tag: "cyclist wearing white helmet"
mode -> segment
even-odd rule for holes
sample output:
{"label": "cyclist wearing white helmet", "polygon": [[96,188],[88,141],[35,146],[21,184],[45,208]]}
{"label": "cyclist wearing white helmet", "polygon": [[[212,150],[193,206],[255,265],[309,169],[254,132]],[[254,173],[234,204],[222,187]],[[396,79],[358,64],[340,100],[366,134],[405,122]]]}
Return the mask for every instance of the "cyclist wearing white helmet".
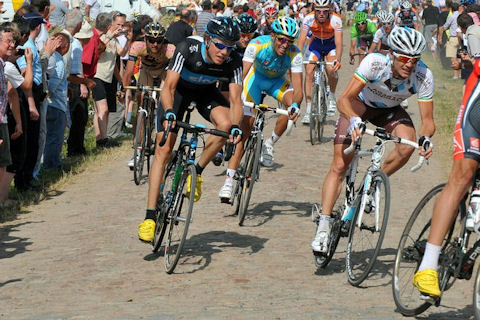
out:
{"label": "cyclist wearing white helmet", "polygon": [[[344,155],[344,149],[359,137],[358,124],[367,120],[376,126],[382,127],[396,136],[410,140],[416,140],[416,132],[412,121],[408,113],[399,106],[400,102],[416,93],[421,117],[421,127],[419,131],[420,145],[434,134],[435,126],[433,119],[433,95],[434,85],[432,73],[420,59],[420,54],[426,48],[425,40],[420,32],[409,28],[394,28],[391,33],[389,39],[391,53],[387,56],[376,53],[367,55],[360,64],[346,89],[339,100],[338,108],[341,114],[336,127],[334,142],[334,154],[332,164],[323,184],[322,195],[322,209],[316,234],[311,246],[315,252],[325,253],[327,249],[330,230],[329,226],[330,216],[335,203],[339,195],[342,180],[354,154]],[[403,166],[408,160],[414,151],[413,147],[397,144],[383,163],[382,169],[387,175],[391,175]],[[427,152],[419,152],[428,158],[432,153],[431,147]]]}
{"label": "cyclist wearing white helmet", "polygon": [[418,20],[416,14],[416,13],[412,7],[412,4],[408,1],[404,1],[400,4],[400,8],[397,12],[395,16],[395,21],[396,25],[403,27],[416,28],[414,29],[418,30]]}
{"label": "cyclist wearing white helmet", "polygon": [[[327,65],[326,70],[331,93],[328,109],[329,115],[335,115],[336,107],[335,93],[338,80],[335,72],[341,67],[341,61],[343,41],[342,24],[341,17],[331,11],[331,7],[330,0],[314,0],[314,11],[306,16],[303,22],[302,28],[298,42],[298,47],[303,48],[308,35],[312,33],[310,44],[308,48],[310,52],[309,60],[320,60],[324,58],[327,62],[334,62],[334,65]],[[310,120],[311,100],[313,84],[314,64],[308,64],[306,67],[305,90],[306,100],[306,112],[302,122],[309,124]]]}
{"label": "cyclist wearing white helmet", "polygon": [[387,54],[389,49],[388,42],[388,37],[392,30],[394,26],[394,15],[384,10],[379,10],[377,15],[379,22],[380,28],[376,32],[374,36],[372,45],[370,46],[369,53],[375,52],[379,52],[383,54]]}
{"label": "cyclist wearing white helmet", "polygon": [[[300,30],[294,19],[287,17],[282,17],[275,20],[272,24],[272,34],[254,38],[248,45],[243,58],[243,98],[256,104],[262,103],[262,91],[289,107],[290,119],[296,121],[299,113],[299,107],[303,98],[302,81],[303,76],[302,55],[300,49],[293,44]],[[245,133],[243,141],[238,144],[236,151],[228,163],[225,182],[220,191],[219,196],[222,202],[229,202],[231,198],[233,189],[233,178],[238,167],[243,153],[243,145],[253,124],[254,114],[250,108],[244,108],[244,117],[240,127]],[[275,163],[273,153],[274,145],[287,128],[288,118],[280,115],[271,136],[265,140],[260,160],[262,165],[269,167]],[[290,69],[290,81],[286,75]]]}

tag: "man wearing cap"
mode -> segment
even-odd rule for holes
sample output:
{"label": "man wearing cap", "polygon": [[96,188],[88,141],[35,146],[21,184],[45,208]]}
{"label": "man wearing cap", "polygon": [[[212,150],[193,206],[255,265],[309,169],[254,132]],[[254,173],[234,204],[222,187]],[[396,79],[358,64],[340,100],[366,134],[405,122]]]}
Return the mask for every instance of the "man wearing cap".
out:
{"label": "man wearing cap", "polygon": [[[30,34],[28,39],[25,43],[22,48],[30,48],[33,54],[33,82],[32,89],[26,93],[27,98],[33,96],[36,105],[30,105],[30,116],[27,122],[27,152],[26,159],[23,170],[22,185],[20,188],[28,188],[33,179],[33,174],[39,151],[40,111],[45,96],[42,83],[42,71],[39,52],[35,44],[35,40],[40,32],[42,24],[46,23],[42,16],[35,12],[31,12],[22,16],[22,19],[28,23],[30,27]],[[25,75],[27,65],[24,55],[16,61],[19,68],[21,69],[22,75]]]}

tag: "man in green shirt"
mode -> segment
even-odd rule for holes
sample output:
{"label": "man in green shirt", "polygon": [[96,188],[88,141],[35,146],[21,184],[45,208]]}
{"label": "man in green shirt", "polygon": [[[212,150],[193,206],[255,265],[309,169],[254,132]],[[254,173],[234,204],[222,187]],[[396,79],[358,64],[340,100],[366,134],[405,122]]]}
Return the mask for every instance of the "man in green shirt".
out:
{"label": "man in green shirt", "polygon": [[364,12],[356,12],[354,19],[355,23],[351,26],[351,35],[350,58],[350,64],[354,65],[355,61],[354,56],[356,48],[360,56],[359,57],[360,63],[368,52],[368,49],[372,42],[374,36],[377,30],[375,23],[367,19],[368,18],[368,14]]}

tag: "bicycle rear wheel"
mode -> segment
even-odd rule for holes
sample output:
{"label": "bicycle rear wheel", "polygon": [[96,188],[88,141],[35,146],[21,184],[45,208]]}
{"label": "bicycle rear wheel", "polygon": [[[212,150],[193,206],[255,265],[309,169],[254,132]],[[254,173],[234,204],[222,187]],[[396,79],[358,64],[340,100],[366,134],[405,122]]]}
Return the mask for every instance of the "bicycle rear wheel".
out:
{"label": "bicycle rear wheel", "polygon": [[145,158],[146,140],[146,134],[145,136],[146,128],[146,113],[141,111],[140,111],[138,115],[135,135],[134,140],[134,169],[133,167],[134,175],[134,180],[136,185],[140,184],[143,173],[144,162]]}
{"label": "bicycle rear wheel", "polygon": [[253,136],[252,141],[253,145],[248,149],[246,156],[246,163],[242,194],[240,200],[240,204],[238,212],[239,226],[242,226],[244,221],[245,217],[247,211],[253,188],[259,173],[259,168],[260,156],[262,145],[262,139],[261,134],[257,134]]}
{"label": "bicycle rear wheel", "polygon": [[165,169],[164,180],[161,189],[156,209],[157,213],[155,230],[154,237],[152,242],[153,248],[153,252],[157,252],[161,246],[168,224],[167,213],[168,215],[168,210],[172,202],[173,194],[174,194],[172,188],[176,170],[177,155],[177,151],[174,151],[168,164]]}
{"label": "bicycle rear wheel", "polygon": [[[365,280],[372,269],[378,255],[384,238],[389,215],[390,199],[390,187],[388,177],[381,171],[375,171],[371,177],[371,184],[366,201],[365,206],[362,211],[361,201],[359,201],[350,228],[346,256],[346,268],[349,283],[355,286],[359,285]],[[357,225],[361,212],[362,214],[360,227]],[[360,192],[357,196],[361,197],[364,192]]]}
{"label": "bicycle rear wheel", "polygon": [[[174,201],[168,213],[169,225],[169,231],[165,246],[165,264],[166,272],[170,274],[173,272],[179,260],[185,243],[192,214],[196,184],[196,171],[194,165],[190,165],[184,169],[179,180],[172,201]],[[187,192],[187,182],[188,176],[191,176],[191,182],[190,186],[191,190],[189,194]]]}
{"label": "bicycle rear wheel", "polygon": [[429,308],[432,304],[420,298],[419,292],[413,285],[412,280],[422,260],[430,228],[430,221],[434,205],[438,196],[446,184],[441,184],[430,190],[420,201],[416,207],[407,223],[400,239],[394,265],[392,285],[394,300],[399,312],[406,316],[414,316],[423,312]]}
{"label": "bicycle rear wheel", "polygon": [[232,204],[234,207],[234,215],[238,215],[241,199],[243,189],[244,179],[244,167],[243,169],[244,164],[240,164],[239,168],[237,169],[237,173],[238,177],[236,179],[234,190],[232,198]]}

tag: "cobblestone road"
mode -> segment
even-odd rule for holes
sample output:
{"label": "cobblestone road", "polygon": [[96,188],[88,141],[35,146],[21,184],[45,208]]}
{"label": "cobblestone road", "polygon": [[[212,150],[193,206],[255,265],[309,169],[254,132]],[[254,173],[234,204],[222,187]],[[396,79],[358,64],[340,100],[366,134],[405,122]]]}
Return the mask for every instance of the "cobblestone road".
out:
{"label": "cobblestone road", "polygon": [[[445,172],[437,157],[415,175],[405,168],[391,178],[393,200],[387,234],[379,260],[372,275],[361,288],[354,288],[347,283],[344,267],[345,239],[341,241],[331,264],[324,270],[317,270],[314,265],[310,245],[315,227],[310,218],[310,209],[313,202],[319,202],[321,184],[331,160],[332,142],[314,146],[309,144],[307,127],[299,125],[290,137],[283,137],[276,146],[276,166],[262,170],[260,183],[256,184],[249,215],[244,227],[239,227],[231,207],[219,204],[217,193],[223,181],[223,168],[211,166],[204,173],[203,198],[195,205],[194,220],[189,233],[188,248],[189,258],[177,267],[175,274],[167,275],[163,270],[163,257],[151,253],[150,247],[137,241],[137,224],[143,219],[147,185],[134,186],[131,173],[125,165],[131,153],[121,152],[111,161],[77,176],[75,180],[38,205],[28,208],[29,213],[19,216],[18,220],[0,225],[0,318],[9,319],[256,319],[391,319],[403,318],[395,311],[391,290],[392,265],[400,234],[413,207],[427,190],[445,179]],[[440,319],[465,318],[473,317],[471,307],[473,282],[458,281],[445,296],[441,308],[432,308],[420,318]],[[354,68],[345,65],[341,73],[340,93]],[[411,100],[409,109],[419,126],[418,112],[415,102]],[[333,119],[327,129],[327,137],[333,133]],[[269,134],[274,123],[272,119],[265,131]],[[414,164],[416,157],[412,157],[408,167]]]}

